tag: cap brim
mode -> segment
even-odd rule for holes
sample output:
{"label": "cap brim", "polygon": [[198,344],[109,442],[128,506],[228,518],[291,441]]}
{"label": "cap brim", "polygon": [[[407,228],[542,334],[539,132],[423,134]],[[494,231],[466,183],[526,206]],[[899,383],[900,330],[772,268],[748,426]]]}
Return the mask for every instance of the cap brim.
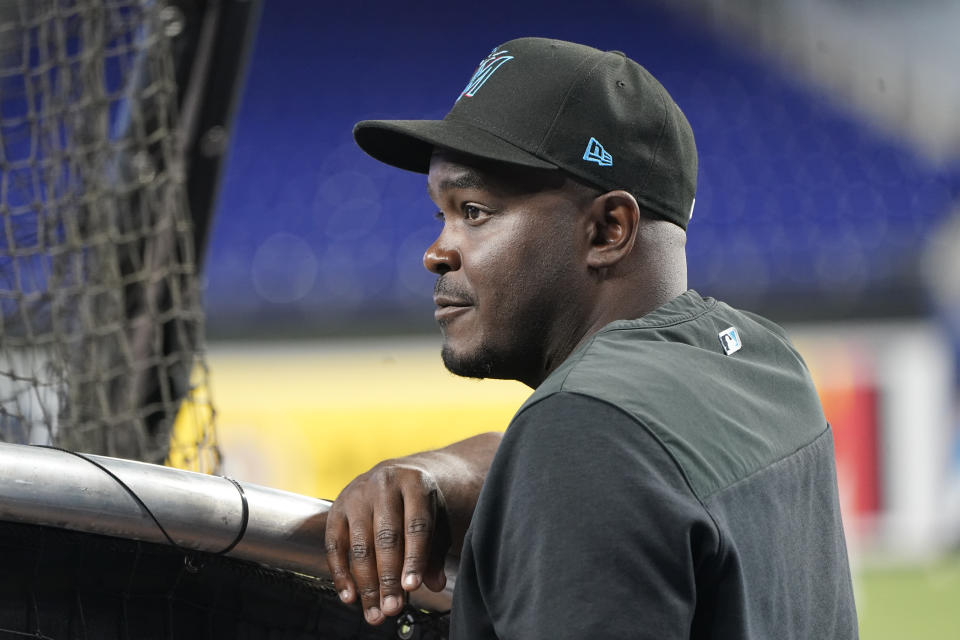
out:
{"label": "cap brim", "polygon": [[368,154],[384,163],[406,170],[422,173],[428,173],[432,152],[438,148],[449,150],[483,159],[541,169],[557,169],[556,165],[535,156],[494,135],[467,123],[449,120],[370,120],[356,123],[353,133],[357,144]]}

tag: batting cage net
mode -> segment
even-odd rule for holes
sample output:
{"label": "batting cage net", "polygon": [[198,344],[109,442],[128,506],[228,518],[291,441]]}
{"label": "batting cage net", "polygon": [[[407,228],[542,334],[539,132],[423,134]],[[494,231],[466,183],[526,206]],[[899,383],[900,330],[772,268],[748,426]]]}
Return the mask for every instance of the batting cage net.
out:
{"label": "batting cage net", "polygon": [[327,575],[322,542],[327,502],[215,476],[148,463],[166,463],[199,471],[214,472],[219,464],[204,358],[200,266],[236,82],[259,4],[251,0],[0,0],[0,566],[0,637],[58,640],[111,639],[288,639],[444,638],[449,594],[413,594],[404,614],[376,628],[366,624],[358,607],[341,604]]}
{"label": "batting cage net", "polygon": [[[182,12],[175,6],[149,0],[0,0],[0,317],[0,439],[9,442],[55,444],[65,448],[155,462],[177,457],[187,468],[212,469],[218,465],[202,344],[203,328],[194,228],[186,191],[186,157],[173,48],[184,28]],[[193,411],[194,435],[170,450],[171,428],[181,407]]]}

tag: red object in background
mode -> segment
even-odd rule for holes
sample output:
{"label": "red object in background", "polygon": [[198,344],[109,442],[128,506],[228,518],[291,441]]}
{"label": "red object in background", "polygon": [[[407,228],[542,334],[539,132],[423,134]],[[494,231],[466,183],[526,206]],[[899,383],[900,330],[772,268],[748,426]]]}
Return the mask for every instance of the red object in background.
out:
{"label": "red object in background", "polygon": [[853,383],[848,386],[838,386],[821,389],[820,395],[826,416],[833,429],[841,501],[848,526],[855,523],[867,524],[881,507],[878,413],[879,392],[874,385]]}

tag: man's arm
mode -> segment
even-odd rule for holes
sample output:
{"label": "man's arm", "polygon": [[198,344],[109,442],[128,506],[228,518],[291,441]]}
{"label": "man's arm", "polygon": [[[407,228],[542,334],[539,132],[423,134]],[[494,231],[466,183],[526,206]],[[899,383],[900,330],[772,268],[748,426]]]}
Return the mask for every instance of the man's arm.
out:
{"label": "man's arm", "polygon": [[485,477],[503,434],[493,432],[475,436],[440,449],[384,461],[352,481],[340,494],[327,515],[325,541],[328,566],[342,600],[352,603],[359,594],[365,617],[372,624],[383,623],[385,616],[399,614],[403,605],[402,591],[412,591],[423,585],[437,592],[445,587],[444,558],[448,552],[458,555]]}

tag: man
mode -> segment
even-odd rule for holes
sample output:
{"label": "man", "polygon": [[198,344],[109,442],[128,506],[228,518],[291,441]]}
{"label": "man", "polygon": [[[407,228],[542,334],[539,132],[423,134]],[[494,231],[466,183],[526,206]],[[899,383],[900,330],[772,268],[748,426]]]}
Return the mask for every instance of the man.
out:
{"label": "man", "polygon": [[404,589],[443,587],[442,558],[447,549],[462,552],[451,617],[452,638],[855,638],[856,619],[837,496],[831,434],[805,366],[776,324],[687,290],[684,244],[696,192],[696,153],[692,131],[680,110],[653,76],[625,55],[554,40],[523,38],[499,46],[482,62],[444,121],[371,121],[358,123],[354,136],[364,150],[386,163],[428,174],[428,189],[444,224],[423,259],[436,276],[435,315],[443,333],[443,363],[457,375],[518,379],[535,389],[501,438],[489,433],[443,449],[383,463],[349,484],[330,510],[325,534],[329,566],[344,601],[360,600],[370,624],[400,611]]}

